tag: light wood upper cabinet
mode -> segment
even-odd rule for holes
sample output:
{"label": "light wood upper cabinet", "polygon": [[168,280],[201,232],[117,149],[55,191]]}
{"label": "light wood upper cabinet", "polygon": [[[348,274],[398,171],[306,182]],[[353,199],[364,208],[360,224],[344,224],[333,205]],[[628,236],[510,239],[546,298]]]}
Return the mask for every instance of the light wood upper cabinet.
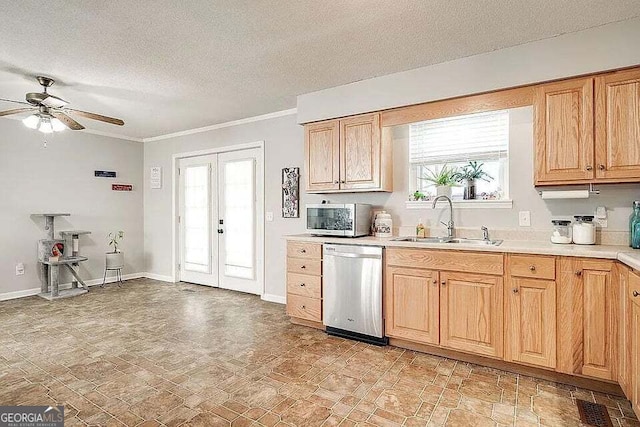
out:
{"label": "light wood upper cabinet", "polygon": [[558,288],[558,325],[563,325],[558,330],[558,359],[557,370],[564,373],[577,374],[608,380],[616,379],[617,369],[616,337],[618,308],[617,304],[619,292],[613,272],[615,263],[609,260],[561,258],[561,276]]}
{"label": "light wood upper cabinet", "polygon": [[319,193],[373,191],[392,191],[392,140],[391,129],[381,129],[380,124],[380,113],[374,113],[350,117],[345,119],[322,122],[305,125],[305,163],[307,170],[307,192]]}
{"label": "light wood upper cabinet", "polygon": [[413,268],[387,267],[386,272],[386,286],[385,297],[386,314],[385,321],[386,335],[392,337],[406,339],[422,343],[439,344],[439,292],[438,273],[434,271]]}
{"label": "light wood upper cabinet", "polygon": [[595,111],[596,133],[596,175],[597,179],[632,180],[640,180],[640,69],[633,69],[597,76],[595,80],[595,96],[596,104]]}
{"label": "light wood upper cabinet", "polygon": [[575,181],[592,180],[594,176],[593,93],[593,78],[582,78],[537,86],[535,91],[534,104],[535,176],[534,180],[536,185],[553,184]]}
{"label": "light wood upper cabinet", "polygon": [[318,191],[335,190],[339,189],[340,167],[339,122],[336,120],[311,124],[305,126],[305,157],[306,179],[307,190],[312,191]]}
{"label": "light wood upper cabinet", "polygon": [[555,368],[556,364],[556,282],[552,280],[545,280],[513,277],[509,277],[508,284],[505,288],[506,323],[507,331],[505,346],[506,359],[547,368]]}
{"label": "light wood upper cabinet", "polygon": [[495,358],[503,358],[503,281],[502,277],[464,273],[440,272],[441,290],[441,346]]}

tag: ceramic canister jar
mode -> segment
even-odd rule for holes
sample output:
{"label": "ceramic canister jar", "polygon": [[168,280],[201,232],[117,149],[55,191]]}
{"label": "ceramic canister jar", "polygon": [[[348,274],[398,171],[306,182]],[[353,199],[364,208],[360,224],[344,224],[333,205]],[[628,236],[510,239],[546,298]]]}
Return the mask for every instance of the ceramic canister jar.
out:
{"label": "ceramic canister jar", "polygon": [[393,228],[391,215],[384,211],[380,211],[376,216],[374,223],[374,231],[376,237],[391,237]]}

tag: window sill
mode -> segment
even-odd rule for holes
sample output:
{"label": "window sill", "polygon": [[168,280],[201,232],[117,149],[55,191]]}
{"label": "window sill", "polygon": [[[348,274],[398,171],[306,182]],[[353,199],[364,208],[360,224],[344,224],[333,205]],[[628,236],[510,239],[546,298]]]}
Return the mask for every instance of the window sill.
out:
{"label": "window sill", "polygon": [[[509,199],[507,200],[452,200],[453,207],[457,209],[512,209],[513,201]],[[432,209],[432,201],[406,201],[405,205],[407,209]],[[445,207],[449,204],[442,200],[437,202],[436,209],[440,209]]]}

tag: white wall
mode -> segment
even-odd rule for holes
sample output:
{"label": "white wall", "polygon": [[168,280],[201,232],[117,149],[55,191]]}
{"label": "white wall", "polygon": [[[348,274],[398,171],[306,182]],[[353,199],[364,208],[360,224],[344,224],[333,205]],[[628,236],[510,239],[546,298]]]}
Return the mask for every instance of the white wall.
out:
{"label": "white wall", "polygon": [[[56,220],[56,230],[82,229],[92,231],[91,235],[81,237],[81,253],[90,259],[81,265],[80,274],[85,280],[103,278],[104,254],[108,249],[106,235],[112,230],[124,230],[125,240],[121,247],[127,256],[124,274],[143,272],[143,239],[142,180],[143,144],[78,132],[66,131],[46,138],[42,133],[25,128],[19,120],[1,119],[0,124],[0,265],[0,294],[39,288],[40,284],[37,272],[37,241],[46,237],[43,219],[30,217],[33,213],[52,212],[69,212],[72,216]],[[114,180],[94,177],[94,170],[116,170],[119,176]],[[111,192],[111,183],[133,184],[134,192]],[[15,263],[25,263],[25,276],[15,276]],[[61,279],[62,283],[69,282],[70,278],[66,273]],[[48,140],[47,149],[43,148],[44,139]]]}
{"label": "white wall", "polygon": [[[171,161],[174,154],[260,141],[264,141],[265,175],[265,212],[274,212],[274,221],[265,223],[265,293],[282,297],[285,295],[285,268],[286,248],[283,235],[304,232],[303,219],[282,219],[281,214],[281,169],[285,167],[303,167],[303,128],[296,124],[296,118],[293,114],[286,116],[154,142],[145,143],[144,161],[145,191],[144,201],[145,223],[145,254],[146,272],[170,278],[172,271],[172,218],[172,185],[171,180],[172,168]],[[150,189],[148,181],[151,166],[161,166],[163,170],[163,189]],[[302,194],[301,206],[306,203]]]}
{"label": "white wall", "polygon": [[298,122],[303,123],[449,98],[567,77],[640,64],[640,50],[637,45],[640,38],[640,18],[594,28],[443,63],[361,81],[341,86],[301,95],[297,97]]}

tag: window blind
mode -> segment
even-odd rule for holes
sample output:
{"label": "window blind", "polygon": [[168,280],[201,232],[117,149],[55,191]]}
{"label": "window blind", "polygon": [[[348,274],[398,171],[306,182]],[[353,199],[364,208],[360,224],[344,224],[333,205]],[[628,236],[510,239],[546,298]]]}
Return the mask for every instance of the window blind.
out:
{"label": "window blind", "polygon": [[509,129],[509,111],[496,111],[498,112],[479,113],[426,121],[410,125],[410,164],[434,164],[464,162],[471,160],[476,160],[507,157],[508,151]]}

